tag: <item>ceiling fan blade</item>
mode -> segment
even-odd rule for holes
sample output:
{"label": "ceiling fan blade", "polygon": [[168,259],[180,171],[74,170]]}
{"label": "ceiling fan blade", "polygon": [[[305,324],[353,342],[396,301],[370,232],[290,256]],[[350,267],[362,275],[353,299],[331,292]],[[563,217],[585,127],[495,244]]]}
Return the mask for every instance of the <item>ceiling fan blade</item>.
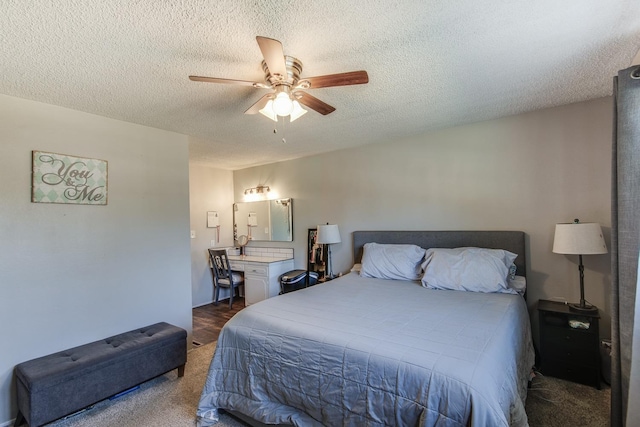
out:
{"label": "ceiling fan blade", "polygon": [[265,107],[269,100],[273,98],[274,93],[270,93],[265,95],[261,98],[248,109],[246,110],[244,114],[255,114],[259,113],[260,110]]}
{"label": "ceiling fan blade", "polygon": [[213,83],[236,84],[234,85],[252,86],[258,88],[269,88],[271,87],[262,83],[240,80],[228,79],[208,77],[196,76],[189,76],[189,80],[195,81]]}
{"label": "ceiling fan blade", "polygon": [[[328,75],[305,78],[300,80],[297,86],[307,89],[313,89],[327,87],[341,86],[363,84],[369,83],[367,71],[361,70],[362,71],[357,71]],[[308,82],[308,87],[306,83],[306,82]]]}
{"label": "ceiling fan blade", "polygon": [[283,79],[287,79],[287,72],[282,43],[274,39],[258,36],[256,38],[264,59],[270,72],[272,75],[276,74],[281,75]]}
{"label": "ceiling fan blade", "polygon": [[302,104],[318,112],[323,115],[331,114],[336,109],[328,104],[322,101],[315,97],[304,92],[295,92],[295,98]]}

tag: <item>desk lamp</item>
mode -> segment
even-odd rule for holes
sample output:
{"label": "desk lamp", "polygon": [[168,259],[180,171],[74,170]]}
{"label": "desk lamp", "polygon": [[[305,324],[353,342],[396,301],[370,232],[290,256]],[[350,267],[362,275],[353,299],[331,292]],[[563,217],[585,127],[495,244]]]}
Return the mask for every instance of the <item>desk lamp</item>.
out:
{"label": "desk lamp", "polygon": [[331,244],[340,243],[341,241],[338,225],[334,224],[328,224],[324,225],[317,225],[317,233],[316,244],[324,244],[328,245],[328,266],[329,274],[328,278],[333,279],[334,277],[332,269],[331,254]]}
{"label": "desk lamp", "polygon": [[586,302],[584,296],[584,268],[582,260],[583,255],[603,254],[607,253],[607,249],[599,223],[581,223],[576,218],[573,223],[564,223],[556,224],[553,248],[553,253],[564,254],[579,255],[580,293],[580,302],[568,304],[571,311],[587,314],[597,313],[598,308]]}

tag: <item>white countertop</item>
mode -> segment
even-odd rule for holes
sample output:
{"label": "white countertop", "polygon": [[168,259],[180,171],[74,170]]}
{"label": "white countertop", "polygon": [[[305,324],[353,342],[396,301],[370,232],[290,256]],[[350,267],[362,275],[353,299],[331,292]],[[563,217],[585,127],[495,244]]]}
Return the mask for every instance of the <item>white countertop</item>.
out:
{"label": "white countertop", "polygon": [[235,255],[228,255],[228,259],[231,261],[259,262],[264,263],[270,263],[284,261],[294,259],[289,256],[278,256],[274,257],[268,256],[257,256]]}

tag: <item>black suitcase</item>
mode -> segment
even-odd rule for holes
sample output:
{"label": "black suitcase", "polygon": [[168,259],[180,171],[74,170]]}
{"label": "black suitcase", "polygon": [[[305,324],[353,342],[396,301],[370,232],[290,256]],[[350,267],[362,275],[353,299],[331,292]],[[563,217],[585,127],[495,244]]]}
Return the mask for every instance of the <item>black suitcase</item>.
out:
{"label": "black suitcase", "polygon": [[311,286],[316,284],[318,280],[318,272],[309,272],[308,283],[307,282],[307,270],[292,270],[287,272],[280,276],[281,294],[290,292],[304,288],[308,286]]}

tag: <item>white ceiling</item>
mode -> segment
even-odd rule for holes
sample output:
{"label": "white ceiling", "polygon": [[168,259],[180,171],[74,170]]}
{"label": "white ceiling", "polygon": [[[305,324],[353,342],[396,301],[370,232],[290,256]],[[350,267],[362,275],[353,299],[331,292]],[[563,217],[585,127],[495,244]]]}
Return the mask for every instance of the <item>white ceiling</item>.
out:
{"label": "white ceiling", "polygon": [[[290,1],[264,0],[109,0],[2,0],[0,18],[0,93],[35,100],[189,135],[191,160],[231,170],[365,144],[383,142],[435,129],[611,95],[613,77],[619,69],[627,68],[640,47],[640,0],[398,0],[348,1],[344,0]],[[267,91],[248,87],[188,81],[188,74],[263,82],[262,57],[255,39],[257,35],[281,40],[286,54],[299,58],[304,64],[302,78],[365,69],[369,75],[369,84],[317,89],[309,92],[337,109],[327,117],[312,111],[274,134],[274,123],[261,115],[242,114]]]}

